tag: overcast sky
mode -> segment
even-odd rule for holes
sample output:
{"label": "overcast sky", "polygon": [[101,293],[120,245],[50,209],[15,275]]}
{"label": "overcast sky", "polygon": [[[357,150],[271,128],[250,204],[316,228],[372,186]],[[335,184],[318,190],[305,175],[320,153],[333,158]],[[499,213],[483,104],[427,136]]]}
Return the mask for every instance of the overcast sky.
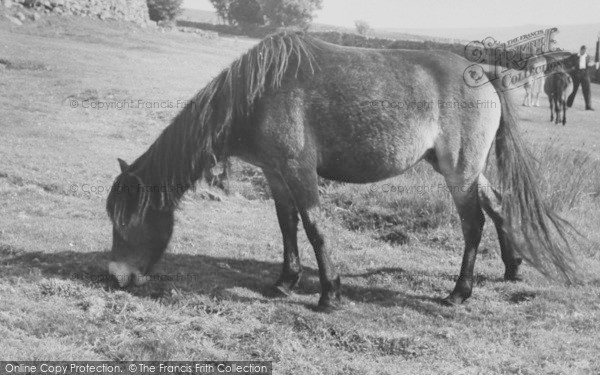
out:
{"label": "overcast sky", "polygon": [[[600,0],[500,0],[496,1],[462,0],[441,1],[437,0],[323,0],[323,9],[317,12],[315,22],[353,27],[354,20],[361,19],[366,21],[374,28],[448,28],[499,27],[546,24],[559,25],[600,23]],[[214,10],[209,0],[184,0],[184,7],[208,10]]]}

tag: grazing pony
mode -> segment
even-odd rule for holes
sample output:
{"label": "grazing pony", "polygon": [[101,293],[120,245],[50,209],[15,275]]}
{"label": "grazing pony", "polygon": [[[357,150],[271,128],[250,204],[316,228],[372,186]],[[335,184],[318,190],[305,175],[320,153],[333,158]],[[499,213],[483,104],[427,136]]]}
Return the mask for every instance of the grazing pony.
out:
{"label": "grazing pony", "polygon": [[547,63],[545,58],[542,56],[535,56],[528,59],[525,71],[532,72],[524,86],[526,92],[522,106],[539,106],[539,97],[544,87],[545,79],[544,71]]}
{"label": "grazing pony", "polygon": [[567,101],[573,90],[573,79],[561,65],[556,65],[554,69],[548,73],[544,87],[544,90],[549,99],[551,116],[549,121],[555,121],[555,124],[559,124],[561,120],[561,109],[562,111],[562,121],[563,127],[566,123]]}
{"label": "grazing pony", "polygon": [[[123,287],[131,283],[141,284],[166,249],[172,234],[175,210],[184,193],[209,169],[226,157],[234,156],[262,168],[270,186],[283,239],[283,269],[275,287],[286,295],[297,285],[302,273],[297,241],[297,229],[300,219],[317,259],[321,287],[320,308],[326,311],[339,306],[340,276],[330,257],[331,242],[326,240],[319,205],[318,175],[332,180],[356,183],[375,182],[401,174],[423,159],[444,176],[460,216],[465,243],[462,265],[455,288],[443,301],[448,304],[460,304],[472,294],[474,265],[484,223],[484,212],[489,215],[497,229],[506,280],[519,280],[519,266],[524,258],[546,275],[560,274],[570,281],[575,274],[565,230],[567,225],[542,202],[532,162],[519,135],[513,108],[504,93],[489,83],[476,88],[464,84],[463,75],[470,63],[459,55],[442,51],[384,50],[344,47],[327,43],[303,33],[283,32],[264,39],[216,77],[193,98],[147,150],[130,165],[120,159],[121,173],[116,179],[107,200],[106,208],[113,225],[113,241],[108,270]],[[483,173],[494,139],[500,178],[499,190],[493,189]],[[385,101],[417,103],[413,106],[386,106]]]}

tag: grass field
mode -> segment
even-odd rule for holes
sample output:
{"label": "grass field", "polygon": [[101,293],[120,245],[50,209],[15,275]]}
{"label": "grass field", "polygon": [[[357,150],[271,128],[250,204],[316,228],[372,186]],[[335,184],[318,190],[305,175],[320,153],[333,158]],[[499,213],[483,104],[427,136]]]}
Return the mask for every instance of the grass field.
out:
{"label": "grass field", "polygon": [[[600,115],[584,111],[581,95],[570,112],[567,127],[551,125],[546,105],[521,110],[522,128],[538,161],[546,198],[584,234],[577,247],[584,281],[581,285],[569,287],[550,282],[529,267],[524,267],[525,282],[505,283],[496,236],[488,222],[476,266],[477,280],[473,297],[460,307],[448,308],[438,303],[453,287],[460,265],[463,243],[453,206],[445,192],[389,192],[391,186],[406,188],[442,182],[426,164],[394,180],[366,186],[323,184],[323,204],[331,219],[325,228],[342,275],[345,309],[329,314],[314,312],[319,290],[315,258],[303,232],[299,240],[306,273],[297,293],[288,299],[270,297],[268,292],[279,273],[282,256],[280,235],[273,206],[260,175],[252,168],[236,162],[232,194],[221,201],[207,200],[201,190],[187,195],[178,214],[174,238],[156,273],[166,277],[126,291],[115,288],[106,271],[112,231],[104,210],[106,193],[118,171],[117,156],[130,161],[144,151],[177,111],[178,101],[185,101],[255,41],[224,38],[205,40],[195,35],[142,30],[115,22],[49,17],[17,28],[0,16],[0,312],[0,360],[273,360],[275,374],[600,374],[600,233]],[[89,108],[91,102],[135,101],[126,108]],[[600,110],[600,87],[593,85],[595,109]]]}

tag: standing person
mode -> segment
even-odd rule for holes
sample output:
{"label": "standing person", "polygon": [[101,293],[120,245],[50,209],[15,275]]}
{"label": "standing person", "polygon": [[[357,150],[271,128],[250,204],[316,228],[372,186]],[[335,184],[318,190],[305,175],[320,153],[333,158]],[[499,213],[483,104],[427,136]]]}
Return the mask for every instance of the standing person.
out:
{"label": "standing person", "polygon": [[586,52],[586,45],[581,46],[579,54],[573,55],[574,63],[573,79],[574,85],[572,94],[569,97],[567,103],[568,107],[571,107],[578,90],[580,84],[581,84],[585,102],[585,110],[594,110],[591,106],[590,77],[588,69],[594,66],[595,64],[597,69],[599,64],[591,61],[591,57]]}

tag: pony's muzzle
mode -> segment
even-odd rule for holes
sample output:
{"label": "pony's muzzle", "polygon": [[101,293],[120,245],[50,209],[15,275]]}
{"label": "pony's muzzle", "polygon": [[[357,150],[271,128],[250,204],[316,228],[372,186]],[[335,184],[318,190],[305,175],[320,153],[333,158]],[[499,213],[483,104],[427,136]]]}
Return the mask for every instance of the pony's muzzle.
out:
{"label": "pony's muzzle", "polygon": [[151,278],[147,275],[143,275],[139,270],[135,269],[127,264],[123,262],[119,262],[111,261],[108,266],[108,271],[117,281],[120,287],[123,288],[127,287],[133,281],[134,285],[139,286],[144,284]]}

